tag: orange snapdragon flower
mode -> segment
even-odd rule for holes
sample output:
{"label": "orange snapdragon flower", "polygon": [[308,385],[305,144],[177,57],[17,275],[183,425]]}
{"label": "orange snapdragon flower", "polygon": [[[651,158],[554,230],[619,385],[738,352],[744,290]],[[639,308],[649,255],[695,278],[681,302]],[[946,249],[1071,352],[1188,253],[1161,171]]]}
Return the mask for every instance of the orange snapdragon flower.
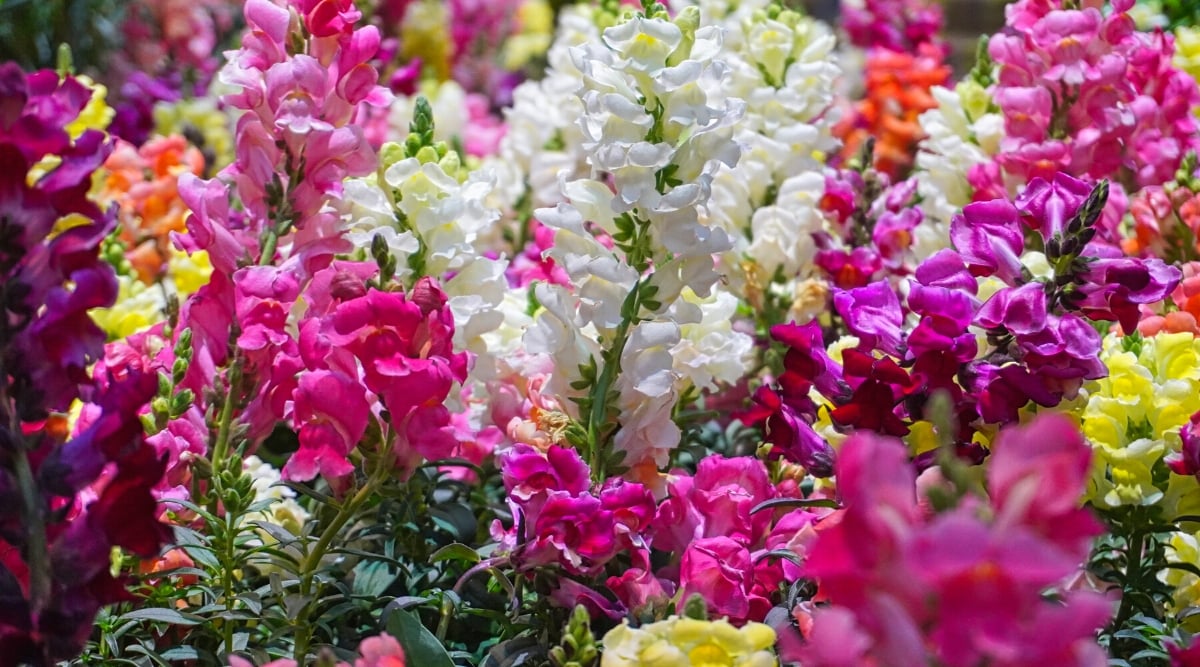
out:
{"label": "orange snapdragon flower", "polygon": [[174,135],[166,137],[155,137],[139,148],[121,140],[104,165],[107,172],[100,195],[102,201],[118,203],[121,237],[129,249],[127,256],[141,280],[147,283],[155,283],[170,253],[170,231],[185,231],[184,222],[188,208],[179,196],[177,186],[178,177],[185,172],[201,176],[205,167],[203,155],[182,136]]}
{"label": "orange snapdragon flower", "polygon": [[849,114],[835,127],[835,134],[843,140],[842,159],[846,160],[858,154],[867,137],[875,136],[874,167],[898,180],[912,168],[918,143],[924,136],[918,121],[920,114],[938,105],[930,93],[931,87],[948,83],[951,71],[944,61],[944,55],[940,47],[924,43],[915,54],[897,52],[884,49],[874,49],[868,54],[865,77],[865,98],[856,103]]}

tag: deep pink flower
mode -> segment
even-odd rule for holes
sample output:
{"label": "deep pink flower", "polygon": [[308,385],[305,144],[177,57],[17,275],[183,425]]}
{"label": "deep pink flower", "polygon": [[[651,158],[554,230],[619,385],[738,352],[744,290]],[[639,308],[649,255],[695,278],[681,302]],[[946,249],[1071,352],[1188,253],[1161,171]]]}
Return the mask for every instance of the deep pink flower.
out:
{"label": "deep pink flower", "polygon": [[1193,414],[1188,423],[1183,425],[1180,432],[1182,444],[1181,451],[1177,453],[1173,452],[1167,455],[1164,460],[1173,473],[1180,475],[1195,475],[1200,474],[1200,429],[1200,412]]}
{"label": "deep pink flower", "polygon": [[370,409],[363,386],[356,380],[331,371],[312,371],[302,374],[294,394],[293,425],[298,431],[299,448],[289,459],[282,472],[287,479],[294,481],[308,481],[320,474],[329,479],[336,479],[352,472],[355,468],[346,458],[364,434],[370,417]]}
{"label": "deep pink flower", "polygon": [[670,581],[655,576],[651,568],[649,551],[644,549],[636,549],[631,552],[632,567],[624,570],[620,575],[607,578],[606,585],[629,611],[636,615],[648,607],[652,608],[666,605],[670,601],[676,585]]}
{"label": "deep pink flower", "polygon": [[1025,223],[1040,232],[1043,238],[1048,239],[1064,232],[1069,219],[1077,213],[1094,188],[1088,183],[1060,172],[1054,175],[1052,180],[1033,178],[1016,200],[1015,204]]}
{"label": "deep pink flower", "polygon": [[770,607],[770,602],[765,598],[752,592],[753,584],[753,572],[750,554],[745,546],[729,538],[720,536],[695,540],[683,554],[680,567],[680,586],[682,599],[686,600],[694,594],[700,594],[707,602],[710,615],[714,617],[726,617],[733,623],[739,624],[749,621],[762,621]]}
{"label": "deep pink flower", "polygon": [[1085,284],[1081,290],[1086,296],[1078,305],[1079,309],[1091,319],[1118,320],[1123,331],[1134,332],[1140,318],[1139,305],[1156,303],[1165,299],[1175,288],[1182,278],[1182,273],[1177,267],[1166,264],[1161,260],[1122,257],[1097,259],[1091,261],[1082,276]]}
{"label": "deep pink flower", "polygon": [[509,495],[523,502],[531,501],[535,496],[544,495],[551,491],[563,491],[576,495],[586,492],[590,485],[590,470],[574,448],[552,446],[543,453],[531,446],[518,443],[501,454],[498,461]]}
{"label": "deep pink flower", "polygon": [[[785,401],[781,395],[767,386],[760,386],[753,396],[754,406],[738,414],[738,418],[748,424],[763,423],[765,440],[774,446],[771,453],[772,457],[782,457],[804,466],[811,473],[822,478],[831,474],[834,456],[833,449],[826,440],[816,433],[811,424],[815,416],[815,407],[810,411],[803,413],[790,401]],[[806,393],[803,400],[809,400]]]}
{"label": "deep pink flower", "polygon": [[1043,538],[1071,547],[1079,558],[1087,552],[1087,540],[1100,532],[1101,527],[1087,510],[1081,508],[1078,501],[1086,488],[1090,468],[1091,450],[1076,427],[1064,417],[1049,412],[1028,425],[1004,430],[997,439],[988,469],[988,486],[993,505],[998,513],[996,520],[998,524],[1019,524],[1040,532]]}
{"label": "deep pink flower", "polygon": [[407,300],[403,294],[382,292],[372,289],[365,296],[341,303],[332,315],[330,340],[335,345],[345,347],[362,362],[366,386],[380,396],[388,409],[397,420],[416,408],[441,405],[454,382],[466,378],[467,355],[452,351],[453,319],[447,308],[423,312],[418,302]]}
{"label": "deep pink flower", "polygon": [[1063,594],[1061,602],[1046,600],[1044,590],[1065,580],[1081,566],[1100,527],[1078,503],[1087,481],[1090,450],[1076,429],[1062,418],[1042,416],[1025,428],[1001,431],[989,476],[992,507],[985,509],[981,500],[968,495],[955,508],[927,517],[913,498],[915,482],[903,443],[860,434],[847,439],[840,453],[837,479],[844,508],[821,522],[803,570],[818,583],[820,596],[831,604],[815,611],[798,656],[806,666],[881,664],[971,666],[985,663],[1010,666],[1044,664],[1104,665],[1104,655],[1094,644],[1094,634],[1112,612],[1111,604],[1100,594],[1079,591]]}
{"label": "deep pink flower", "polygon": [[550,493],[538,516],[527,528],[529,539],[521,556],[521,562],[528,567],[558,563],[569,573],[589,576],[597,574],[618,551],[613,513],[602,509],[600,500],[590,495],[573,496],[565,492]]}
{"label": "deep pink flower", "polygon": [[358,652],[362,656],[355,660],[354,667],[406,667],[405,654],[399,642],[393,637],[385,633],[377,636],[364,639],[359,645]]}
{"label": "deep pink flower", "polygon": [[704,519],[703,536],[708,537],[725,536],[747,546],[758,544],[771,520],[770,512],[749,513],[753,508],[776,495],[767,475],[767,471],[761,460],[750,457],[727,458],[719,456],[711,456],[700,460],[689,497]]}

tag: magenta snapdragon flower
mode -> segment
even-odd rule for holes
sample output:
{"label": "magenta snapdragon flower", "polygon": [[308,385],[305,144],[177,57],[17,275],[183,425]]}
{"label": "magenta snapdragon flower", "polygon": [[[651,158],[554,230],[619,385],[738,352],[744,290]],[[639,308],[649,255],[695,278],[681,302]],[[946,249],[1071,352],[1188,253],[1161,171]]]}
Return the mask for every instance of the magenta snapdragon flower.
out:
{"label": "magenta snapdragon flower", "polygon": [[[103,356],[105,335],[87,314],[90,308],[112,306],[117,295],[114,269],[99,258],[100,244],[115,225],[115,211],[103,211],[87,197],[93,173],[113,149],[109,140],[101,131],[87,130],[74,139],[65,130],[91,99],[91,91],[73,78],[47,70],[28,75],[12,64],[0,65],[0,311],[0,441],[6,454],[0,468],[0,492],[6,500],[0,515],[0,587],[4,587],[7,611],[0,620],[0,662],[44,664],[73,657],[90,635],[92,622],[100,607],[129,598],[124,581],[110,573],[110,556],[114,546],[144,557],[154,556],[169,537],[169,529],[158,521],[158,509],[151,489],[162,479],[165,463],[145,441],[137,414],[156,392],[156,376],[139,368],[93,381],[88,368]],[[72,438],[66,431],[64,413],[77,398],[87,402]],[[68,215],[73,225],[58,229]],[[51,166],[34,167],[49,157]]]}
{"label": "magenta snapdragon flower", "polygon": [[845,508],[825,520],[803,570],[818,582],[819,598],[830,605],[816,607],[806,641],[795,658],[812,667],[884,664],[969,666],[983,663],[1010,666],[1042,664],[1105,665],[1105,657],[1092,636],[1114,610],[1102,595],[1083,591],[1059,593],[1057,600],[1042,596],[1080,569],[1089,552],[1090,539],[1101,531],[1101,526],[1077,501],[1086,488],[1091,451],[1075,427],[1062,417],[1046,415],[1023,427],[1001,431],[988,472],[989,498],[965,497],[954,509],[930,516],[917,503],[915,474],[901,442],[861,433],[845,442],[838,463],[838,491]]}

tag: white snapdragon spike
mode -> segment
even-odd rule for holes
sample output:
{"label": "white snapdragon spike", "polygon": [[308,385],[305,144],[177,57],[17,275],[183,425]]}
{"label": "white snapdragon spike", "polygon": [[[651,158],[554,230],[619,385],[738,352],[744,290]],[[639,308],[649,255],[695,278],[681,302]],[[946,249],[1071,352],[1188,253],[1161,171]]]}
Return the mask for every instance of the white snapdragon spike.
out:
{"label": "white snapdragon spike", "polygon": [[347,239],[369,257],[375,237],[381,237],[396,260],[396,276],[407,285],[423,275],[437,277],[448,297],[448,305],[455,318],[455,349],[472,351],[478,360],[470,371],[474,380],[485,380],[495,374],[495,353],[489,349],[485,335],[503,324],[505,317],[498,309],[507,290],[507,259],[488,257],[493,231],[501,212],[489,204],[496,188],[496,175],[486,168],[462,174],[456,155],[450,152],[435,162],[436,149],[426,147],[416,156],[399,159],[384,170],[382,183],[375,177],[347,181],[342,211],[348,227]]}
{"label": "white snapdragon spike", "polygon": [[674,372],[685,382],[705,391],[717,391],[719,384],[729,385],[736,384],[748,371],[753,359],[754,339],[748,334],[734,330],[733,325],[738,306],[738,298],[726,291],[715,291],[711,297],[701,298],[689,289],[684,289],[680,299],[672,307],[676,321],[689,322],[680,326],[680,339],[671,349]]}
{"label": "white snapdragon spike", "polygon": [[[611,442],[626,466],[643,473],[666,464],[681,435],[671,416],[683,389],[695,380],[712,387],[715,379],[736,375],[704,356],[728,346],[699,332],[684,345],[680,327],[702,323],[705,314],[699,303],[673,307],[685,294],[694,299],[708,298],[720,277],[713,257],[733,247],[727,231],[701,221],[700,211],[709,201],[712,181],[720,168],[736,164],[741,150],[733,138],[745,105],[741,100],[718,92],[727,68],[721,60],[723,31],[715,26],[699,26],[699,13],[693,8],[671,20],[659,15],[637,15],[604,31],[602,40],[572,49],[571,55],[584,83],[578,94],[583,113],[578,123],[592,178],[561,178],[562,203],[535,211],[538,220],[555,231],[554,246],[547,252],[568,275],[571,287],[537,285],[535,293],[543,308],[525,339],[529,350],[554,355],[557,365],[550,386],[562,403],[581,394],[579,366],[592,366],[602,395],[592,400],[608,401],[606,388],[615,390],[619,426]],[[608,410],[592,408],[588,432],[609,431],[594,421]]]}
{"label": "white snapdragon spike", "polygon": [[724,229],[736,245],[720,259],[730,289],[740,294],[767,286],[781,269],[789,285],[810,273],[815,250],[811,234],[821,229],[822,220],[817,206],[824,193],[823,158],[838,149],[832,130],[837,118],[832,89],[841,72],[834,55],[836,39],[827,25],[794,12],[766,8],[768,3],[730,3],[717,0],[700,0],[702,11],[723,21],[737,38],[727,37],[722,55],[730,71],[714,93],[746,100],[745,117],[737,124],[735,137],[743,148],[740,160],[731,168],[721,168],[712,181],[712,195],[706,211],[708,223]]}
{"label": "white snapdragon spike", "polygon": [[532,326],[527,329],[523,339],[526,351],[531,355],[540,355],[554,359],[554,370],[544,388],[546,394],[563,398],[560,402],[573,417],[578,417],[573,403],[565,399],[580,393],[569,386],[577,379],[577,369],[590,359],[599,358],[601,353],[595,328],[583,322],[579,314],[580,308],[579,299],[563,286],[539,283],[534,286],[534,296],[541,307]]}
{"label": "white snapdragon spike", "polygon": [[680,376],[674,369],[675,362],[672,350],[681,343],[680,327],[672,321],[646,321],[633,327],[621,356],[621,375],[616,386],[620,394],[619,403],[621,428],[615,436],[615,449],[624,453],[627,464],[632,466],[645,465],[652,461],[656,471],[668,465],[671,451],[677,447],[681,437],[681,431],[671,417],[678,398],[678,387]]}
{"label": "white snapdragon spike", "polygon": [[809,239],[823,227],[819,204],[824,194],[824,176],[818,172],[803,172],[784,181],[773,204],[755,210],[751,219],[751,238],[745,252],[755,260],[759,281],[766,282],[778,271],[790,277],[806,273],[815,255],[816,249]]}
{"label": "white snapdragon spike", "polygon": [[[413,232],[396,228],[395,215],[386,194],[373,179],[350,179],[345,182],[343,199],[340,203],[346,225],[346,237],[356,248],[369,251],[376,235],[381,236],[387,245],[391,254],[399,259],[406,258],[420,252],[421,242]],[[395,275],[400,280],[408,284],[412,273],[407,261],[398,261]]]}
{"label": "white snapdragon spike", "polygon": [[953,90],[937,87],[930,90],[939,106],[922,114],[918,120],[926,137],[920,144],[920,151],[916,157],[918,187],[926,222],[916,228],[913,249],[919,259],[926,258],[947,245],[949,225],[952,217],[964,206],[972,201],[972,189],[966,177],[972,167],[991,161],[998,151],[1004,135],[1003,118],[999,111],[989,110],[991,97],[979,83],[968,80],[961,83]]}
{"label": "white snapdragon spike", "polygon": [[599,39],[599,31],[588,9],[581,6],[570,6],[562,10],[554,42],[547,55],[548,67],[544,77],[538,81],[524,81],[513,92],[513,105],[504,111],[508,130],[501,142],[496,160],[512,165],[520,175],[533,208],[551,206],[564,200],[559,185],[560,178],[572,179],[582,177],[586,171],[586,157],[582,148],[583,134],[576,121],[583,115],[582,102],[576,93],[580,85],[581,76],[570,56],[570,48]]}

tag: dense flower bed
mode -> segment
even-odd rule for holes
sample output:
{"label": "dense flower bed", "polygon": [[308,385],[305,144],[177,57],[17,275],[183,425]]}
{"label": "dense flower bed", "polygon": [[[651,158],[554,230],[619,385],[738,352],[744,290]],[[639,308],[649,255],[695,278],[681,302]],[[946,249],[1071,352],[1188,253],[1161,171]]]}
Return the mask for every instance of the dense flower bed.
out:
{"label": "dense flower bed", "polygon": [[923,0],[846,0],[834,27],[776,0],[552,2],[548,0],[137,0],[112,20],[125,38],[74,62],[65,48],[55,69],[0,69],[0,665],[352,665],[356,667],[626,667],[1200,665],[1200,261],[1200,26],[1186,1],[1015,0],[999,33],[982,37],[970,72],[952,73],[940,6]]}

